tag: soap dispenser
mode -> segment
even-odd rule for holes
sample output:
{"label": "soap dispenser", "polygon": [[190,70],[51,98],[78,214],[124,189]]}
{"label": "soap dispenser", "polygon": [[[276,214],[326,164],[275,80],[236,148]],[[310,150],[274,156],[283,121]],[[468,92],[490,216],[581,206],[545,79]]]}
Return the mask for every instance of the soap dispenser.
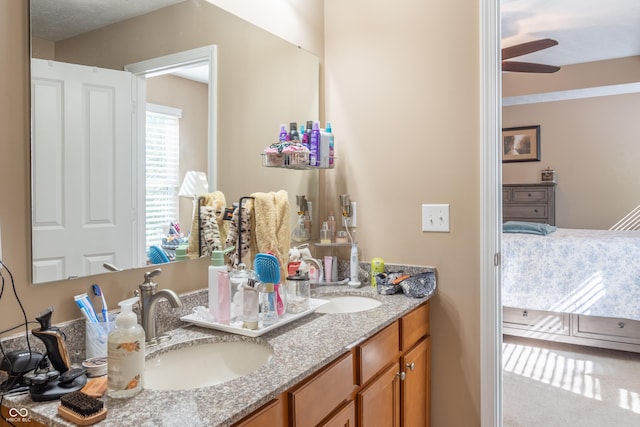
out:
{"label": "soap dispenser", "polygon": [[132,312],[132,307],[140,298],[135,297],[120,302],[121,312],[116,317],[115,327],[108,337],[108,396],[115,398],[124,398],[133,396],[142,391],[144,383],[145,353],[145,331],[138,323],[136,314]]}

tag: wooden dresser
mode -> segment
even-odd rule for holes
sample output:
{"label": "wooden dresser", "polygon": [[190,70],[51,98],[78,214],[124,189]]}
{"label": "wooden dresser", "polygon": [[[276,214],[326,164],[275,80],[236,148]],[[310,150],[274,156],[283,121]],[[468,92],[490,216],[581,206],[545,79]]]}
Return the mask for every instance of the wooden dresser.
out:
{"label": "wooden dresser", "polygon": [[555,183],[551,182],[540,182],[542,183],[520,184],[503,184],[503,221],[521,221],[545,223],[555,226]]}

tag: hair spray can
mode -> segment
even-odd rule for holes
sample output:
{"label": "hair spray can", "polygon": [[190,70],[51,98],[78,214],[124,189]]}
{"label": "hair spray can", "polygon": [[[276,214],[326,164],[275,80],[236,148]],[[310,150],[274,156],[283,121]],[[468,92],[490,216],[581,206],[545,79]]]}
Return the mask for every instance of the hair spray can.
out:
{"label": "hair spray can", "polygon": [[371,262],[371,286],[375,288],[377,287],[376,280],[376,275],[384,272],[384,262],[382,258],[373,258]]}

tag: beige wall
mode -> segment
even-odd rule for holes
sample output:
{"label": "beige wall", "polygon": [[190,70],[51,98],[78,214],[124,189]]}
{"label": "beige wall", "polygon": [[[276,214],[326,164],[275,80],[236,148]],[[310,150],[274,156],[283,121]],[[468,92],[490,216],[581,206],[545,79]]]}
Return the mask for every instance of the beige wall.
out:
{"label": "beige wall", "polygon": [[[549,102],[503,107],[503,127],[541,125],[541,162],[508,163],[503,165],[503,183],[521,183],[536,182],[540,181],[540,170],[549,166],[556,170],[557,181],[556,212],[556,223],[559,227],[597,229],[608,229],[640,204],[640,170],[637,166],[637,161],[640,157],[640,145],[638,139],[640,124],[636,117],[640,107],[640,93],[628,94]],[[504,95],[537,93],[638,82],[640,74],[640,57],[630,58],[564,67],[557,75],[520,75],[516,73],[505,73],[503,82],[505,86]]]}
{"label": "beige wall", "polygon": [[[392,2],[325,0],[325,50],[326,118],[332,122],[336,136],[337,169],[323,173],[325,203],[330,204],[340,192],[348,192],[358,204],[358,235],[362,260],[381,255],[385,261],[437,266],[439,292],[432,302],[433,353],[432,358],[432,426],[474,426],[480,424],[480,283],[479,250],[480,204],[478,3],[405,1],[401,8]],[[0,79],[2,90],[3,146],[0,180],[6,183],[0,208],[4,261],[12,267],[18,290],[30,319],[45,306],[55,305],[54,323],[79,316],[70,296],[85,291],[96,280],[100,281],[112,307],[132,291],[141,280],[144,269],[34,287],[29,282],[30,237],[29,182],[28,44],[25,1],[1,0],[0,4],[1,52],[4,59]],[[165,268],[159,283],[181,291],[197,288],[206,280],[206,259],[197,266],[181,262]],[[424,203],[447,203],[451,204],[451,233],[424,233],[420,231],[420,205]],[[6,293],[1,302],[0,328],[20,322],[20,312]]]}
{"label": "beige wall", "polygon": [[[332,122],[336,138],[337,169],[327,179],[337,192],[347,192],[358,204],[358,236],[364,259],[381,256],[385,261],[437,266],[439,293],[432,302],[431,320],[433,341],[432,368],[432,426],[472,426],[480,424],[480,300],[479,97],[478,6],[467,2],[407,0],[400,7],[393,2],[325,0],[325,53],[326,117]],[[451,233],[422,233],[420,212],[422,203],[449,203],[451,208]]]}

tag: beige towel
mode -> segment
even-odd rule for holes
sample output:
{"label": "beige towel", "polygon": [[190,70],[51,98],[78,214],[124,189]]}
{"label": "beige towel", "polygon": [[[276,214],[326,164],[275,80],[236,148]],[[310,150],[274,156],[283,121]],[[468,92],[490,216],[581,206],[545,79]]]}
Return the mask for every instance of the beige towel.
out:
{"label": "beige towel", "polygon": [[286,277],[288,253],[290,245],[289,204],[287,191],[281,190],[277,192],[263,193],[253,193],[254,201],[253,205],[254,211],[252,218],[252,225],[255,224],[252,228],[254,236],[252,243],[255,249],[255,253],[266,253],[270,252],[274,254],[278,260],[280,266],[281,276],[281,281],[284,281]]}
{"label": "beige towel", "polygon": [[[207,193],[202,195],[203,200],[202,204],[213,207],[216,213],[216,218],[220,235],[220,241],[225,242],[228,231],[228,224],[222,220],[226,206],[226,202],[224,194],[220,191],[216,191],[212,193]],[[199,253],[198,241],[199,231],[198,216],[196,211],[196,215],[192,219],[191,229],[188,241],[188,253],[197,257]]]}

